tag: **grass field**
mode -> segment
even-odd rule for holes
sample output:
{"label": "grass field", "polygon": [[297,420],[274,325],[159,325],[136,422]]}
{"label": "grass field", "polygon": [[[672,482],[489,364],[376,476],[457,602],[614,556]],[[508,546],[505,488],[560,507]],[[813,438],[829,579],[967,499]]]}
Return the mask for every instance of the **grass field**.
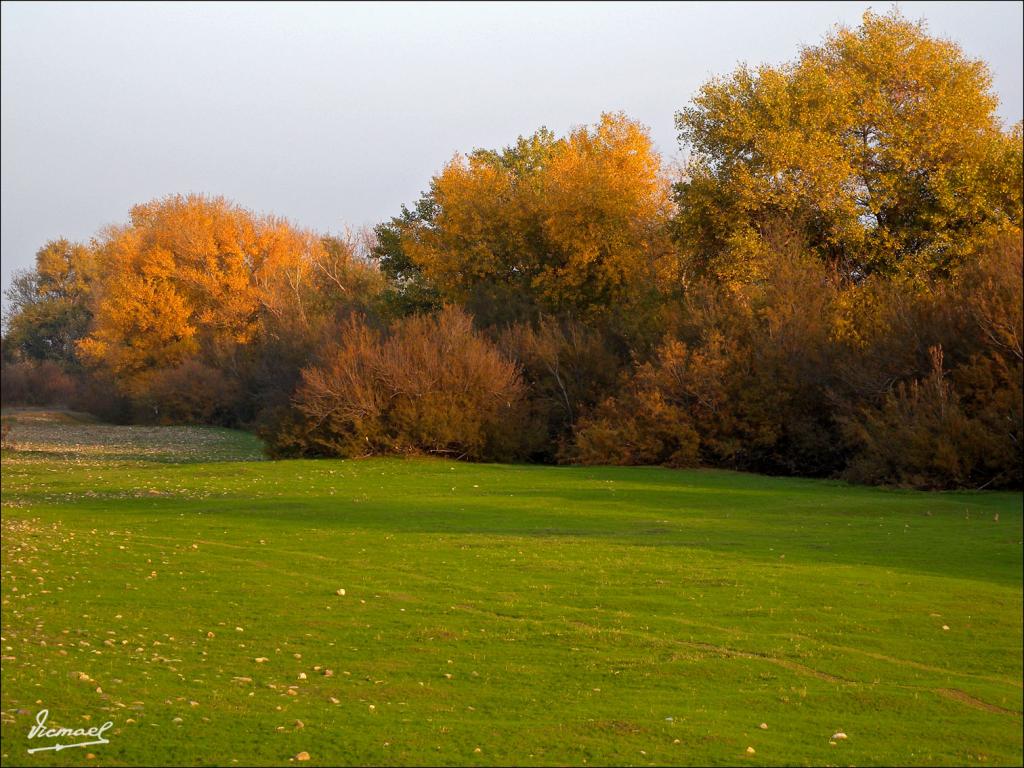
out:
{"label": "grass field", "polygon": [[[306,751],[316,764],[980,764],[1022,764],[1022,498],[1009,493],[916,493],[714,471],[466,465],[439,460],[263,461],[252,437],[223,430],[112,427],[80,421],[71,414],[9,413],[15,449],[2,452],[3,575],[2,752],[4,765],[282,764]],[[44,707],[53,726],[82,727],[113,721],[106,745],[29,755],[28,730]]]}

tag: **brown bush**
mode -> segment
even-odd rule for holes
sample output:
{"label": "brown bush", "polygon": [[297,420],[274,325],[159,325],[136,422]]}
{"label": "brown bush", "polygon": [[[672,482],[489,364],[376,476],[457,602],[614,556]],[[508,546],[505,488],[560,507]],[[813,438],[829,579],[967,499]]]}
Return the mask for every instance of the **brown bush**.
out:
{"label": "brown bush", "polygon": [[1018,235],[1000,235],[962,275],[965,296],[964,304],[984,344],[996,354],[1010,361],[1024,361],[1024,240]]}
{"label": "brown bush", "polygon": [[956,281],[937,281],[915,286],[888,280],[859,290],[860,301],[849,314],[851,334],[841,340],[833,400],[850,458],[844,476],[856,482],[889,483],[925,488],[984,487],[1019,487],[1024,477],[1024,394],[1022,358],[1022,243],[1020,237],[999,237],[976,260],[965,267]]}
{"label": "brown bush", "polygon": [[861,409],[860,418],[845,420],[844,435],[858,450],[843,475],[855,482],[882,483],[921,488],[953,488],[981,484],[980,475],[990,448],[983,425],[966,414],[957,395],[944,370],[941,347],[932,349],[933,369],[925,379],[898,383],[878,407],[867,406]]}
{"label": "brown bush", "polygon": [[667,336],[650,361],[639,365],[624,383],[620,394],[580,421],[576,428],[575,459],[588,463],[653,463],[680,466],[700,463],[754,471],[826,475],[840,467],[837,431],[832,421],[826,395],[831,363],[830,321],[836,288],[829,271],[791,246],[779,247],[771,274],[760,283],[728,288],[705,281],[691,284],[673,335]]}
{"label": "brown bush", "polygon": [[385,400],[383,372],[380,358],[382,338],[359,318],[353,318],[340,329],[338,342],[322,354],[322,364],[304,369],[294,399],[294,404],[299,414],[300,432],[289,439],[305,450],[332,455],[351,456],[368,455],[387,452],[392,447],[387,441],[387,429],[383,419]]}
{"label": "brown bush", "polygon": [[3,363],[0,387],[0,397],[4,406],[24,405],[31,406],[50,406],[67,407],[75,396],[76,388],[74,379],[58,364],[52,361],[21,361]]}
{"label": "brown bush", "polygon": [[598,409],[577,423],[575,438],[575,459],[586,464],[659,464],[676,467],[693,466],[700,462],[702,441],[706,452],[709,440],[720,440],[723,425],[711,423],[725,413],[728,353],[726,340],[715,331],[704,346],[695,349],[677,340],[667,339],[658,351],[655,360],[639,366],[631,376],[618,397],[605,400]]}
{"label": "brown bush", "polygon": [[577,429],[573,458],[583,464],[643,465],[655,464],[673,467],[692,467],[699,463],[699,438],[685,409],[666,402],[663,394],[656,390],[642,390],[619,400],[609,398],[591,415],[580,420]]}
{"label": "brown bush", "polygon": [[[522,387],[518,368],[473,329],[470,318],[463,311],[449,307],[435,317],[415,316],[399,321],[388,336],[382,336],[355,318],[344,327],[338,343],[322,355],[322,364],[305,369],[294,402],[304,428],[299,441],[306,452],[353,456],[387,453],[430,453],[477,460],[506,457],[507,443],[502,433],[519,429],[509,422],[518,418]],[[288,440],[295,442],[294,429]]]}
{"label": "brown bush", "polygon": [[238,387],[222,371],[190,358],[176,367],[154,371],[146,378],[145,394],[137,398],[134,403],[140,420],[166,424],[230,424],[232,420],[232,407],[239,399]]}
{"label": "brown bush", "polygon": [[99,371],[79,371],[76,377],[76,393],[70,404],[73,410],[85,412],[111,423],[125,424],[132,422],[133,412],[131,401],[119,393],[115,383]]}
{"label": "brown bush", "polygon": [[561,321],[548,317],[535,324],[521,323],[509,327],[499,336],[498,343],[503,352],[520,366],[526,386],[525,410],[527,415],[521,440],[523,453],[535,460],[549,461],[566,454],[575,421],[594,407],[615,390],[622,365],[605,334],[574,321]]}

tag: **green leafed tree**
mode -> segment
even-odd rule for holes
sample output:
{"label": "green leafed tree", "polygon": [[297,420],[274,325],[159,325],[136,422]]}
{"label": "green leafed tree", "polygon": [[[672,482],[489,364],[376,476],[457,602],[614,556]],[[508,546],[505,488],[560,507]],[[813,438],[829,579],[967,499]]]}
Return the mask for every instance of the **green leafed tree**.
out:
{"label": "green leafed tree", "polygon": [[35,269],[16,274],[6,295],[9,305],[8,327],[5,342],[5,352],[31,360],[49,360],[69,365],[77,364],[76,344],[88,331],[92,316],[89,300],[95,275],[95,253],[89,246],[61,239],[47,242],[37,253]]}

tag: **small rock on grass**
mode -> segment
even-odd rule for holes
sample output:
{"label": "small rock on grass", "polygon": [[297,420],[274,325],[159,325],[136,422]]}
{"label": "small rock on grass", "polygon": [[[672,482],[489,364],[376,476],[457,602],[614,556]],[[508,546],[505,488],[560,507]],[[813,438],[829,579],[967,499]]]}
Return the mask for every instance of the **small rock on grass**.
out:
{"label": "small rock on grass", "polygon": [[843,732],[837,732],[832,735],[832,740],[838,741],[839,740],[845,740],[849,737]]}
{"label": "small rock on grass", "polygon": [[746,750],[746,754],[752,755],[756,753],[756,751],[752,746],[748,746]]}
{"label": "small rock on grass", "polygon": [[302,751],[297,754],[294,759],[298,761],[306,761],[310,760],[310,756],[308,752]]}
{"label": "small rock on grass", "polygon": [[762,722],[759,726],[759,728],[763,730],[767,730],[769,728],[768,727],[767,723]]}

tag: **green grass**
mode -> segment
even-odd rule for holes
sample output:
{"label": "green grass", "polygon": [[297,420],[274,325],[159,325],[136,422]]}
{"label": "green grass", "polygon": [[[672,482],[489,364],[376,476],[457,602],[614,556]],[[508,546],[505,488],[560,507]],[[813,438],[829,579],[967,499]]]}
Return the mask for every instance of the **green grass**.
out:
{"label": "green grass", "polygon": [[[260,461],[250,436],[215,430],[150,430],[136,455],[129,429],[13,414],[15,450],[3,451],[2,755],[4,765],[280,764],[307,750],[310,764],[843,764],[1022,764],[1022,505],[1019,493],[911,493],[716,471],[468,465],[438,460]],[[53,724],[76,728],[113,720],[109,745],[28,755],[27,729],[45,706]],[[850,737],[829,745],[837,730]]]}

